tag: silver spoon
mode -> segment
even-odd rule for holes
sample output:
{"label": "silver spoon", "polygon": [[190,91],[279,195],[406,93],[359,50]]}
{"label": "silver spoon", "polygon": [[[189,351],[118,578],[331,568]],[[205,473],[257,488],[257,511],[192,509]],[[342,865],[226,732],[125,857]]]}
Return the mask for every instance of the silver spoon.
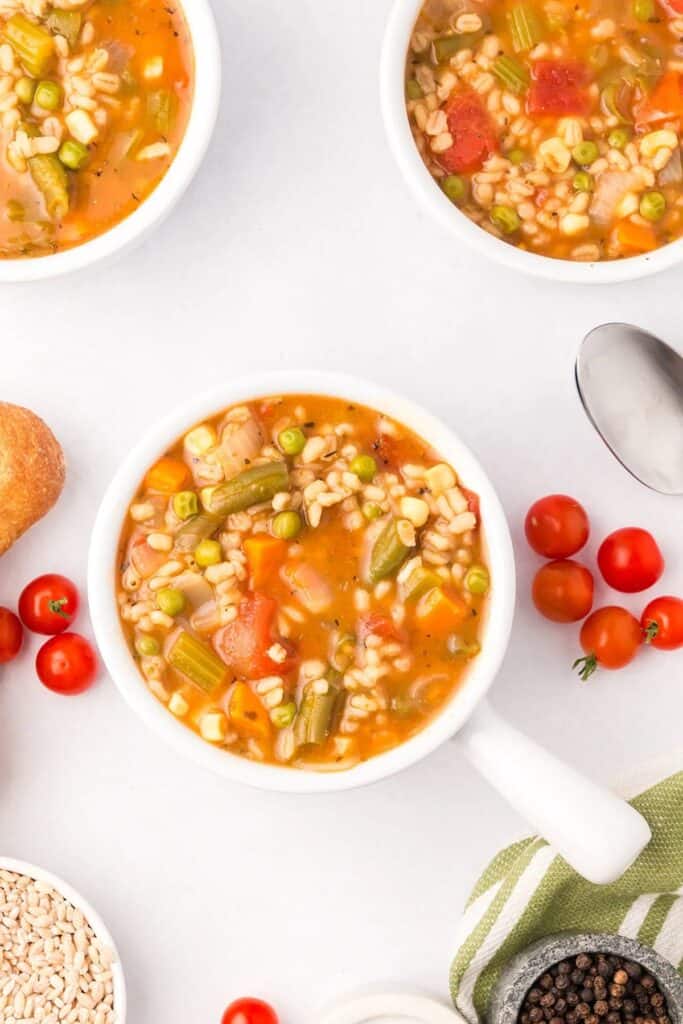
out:
{"label": "silver spoon", "polygon": [[683,495],[683,357],[659,339],[632,325],[613,323],[597,327],[584,338],[576,361],[576,381],[580,397],[589,418],[612,453],[635,478],[651,489],[669,495]]}

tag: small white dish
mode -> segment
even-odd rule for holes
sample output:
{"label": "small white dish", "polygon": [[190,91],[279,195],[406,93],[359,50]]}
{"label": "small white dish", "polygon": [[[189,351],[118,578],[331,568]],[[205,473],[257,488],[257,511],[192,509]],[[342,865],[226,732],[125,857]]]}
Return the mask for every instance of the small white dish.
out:
{"label": "small white dish", "polygon": [[322,1024],[465,1024],[464,1018],[453,1009],[424,996],[397,992],[386,992],[358,996],[344,1001],[323,1015]]}
{"label": "small white dish", "polygon": [[424,0],[394,0],[384,38],[380,67],[381,109],[390,147],[401,172],[414,197],[425,211],[453,237],[455,242],[474,247],[490,258],[511,268],[531,275],[556,281],[589,284],[605,284],[623,282],[648,276],[683,262],[683,239],[673,242],[650,253],[621,260],[587,263],[556,259],[525,251],[491,235],[473,222],[445,196],[424,165],[412,135],[406,110],[405,93],[405,65],[411,35]]}
{"label": "small white dish", "polygon": [[47,884],[57,891],[77,909],[82,913],[99,940],[113,951],[114,957],[111,968],[113,979],[113,1004],[116,1024],[125,1024],[127,1011],[127,998],[124,974],[117,948],[109,931],[99,914],[72,886],[50,872],[33,864],[12,858],[0,857],[0,869],[26,876]]}
{"label": "small white dish", "polygon": [[182,0],[182,8],[190,31],[194,58],[194,87],[191,111],[186,131],[172,164],[158,186],[134,212],[104,233],[78,246],[42,257],[0,260],[0,284],[43,280],[76,271],[122,254],[139,243],[170,213],[193,179],[204,157],[215,126],[221,90],[221,61],[217,30],[209,0]]}

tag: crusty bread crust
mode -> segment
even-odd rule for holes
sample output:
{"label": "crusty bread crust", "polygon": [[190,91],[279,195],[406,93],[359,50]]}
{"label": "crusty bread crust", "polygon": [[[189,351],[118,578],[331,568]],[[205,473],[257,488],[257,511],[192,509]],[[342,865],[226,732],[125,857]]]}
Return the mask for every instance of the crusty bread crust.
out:
{"label": "crusty bread crust", "polygon": [[22,534],[46,514],[57,500],[64,486],[65,466],[63,451],[52,432],[42,420],[28,409],[0,401],[0,556],[4,553]]}

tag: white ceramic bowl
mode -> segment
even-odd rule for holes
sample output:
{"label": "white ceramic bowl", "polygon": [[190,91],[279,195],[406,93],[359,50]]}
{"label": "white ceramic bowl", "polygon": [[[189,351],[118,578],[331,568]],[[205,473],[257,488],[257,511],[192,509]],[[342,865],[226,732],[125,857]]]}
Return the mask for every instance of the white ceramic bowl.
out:
{"label": "white ceramic bowl", "polygon": [[627,281],[659,272],[683,261],[683,239],[662,247],[652,253],[622,260],[591,263],[555,259],[524,251],[491,235],[474,223],[448,200],[429,173],[423,162],[411,133],[405,105],[405,64],[409,43],[423,0],[395,0],[386,29],[381,59],[380,76],[382,114],[390,146],[397,163],[411,191],[420,204],[457,242],[473,246],[489,257],[511,268],[536,276],[563,282],[607,284]]}
{"label": "white ceramic bowl", "polygon": [[163,179],[149,197],[129,216],[104,233],[78,246],[50,255],[33,258],[0,260],[0,283],[8,283],[41,280],[62,275],[120,255],[138,243],[168,215],[185,191],[199,168],[211,138],[217,116],[221,85],[221,62],[217,31],[209,0],[182,0],[182,7],[191,35],[195,68],[194,91],[190,116],[184,137],[172,163]]}
{"label": "white ceramic bowl", "polygon": [[[222,776],[262,788],[296,792],[315,792],[347,789],[388,776],[426,756],[459,729],[492,683],[507,647],[514,606],[515,582],[512,548],[504,513],[492,486],[477,460],[451,429],[418,406],[371,383],[347,376],[304,371],[260,375],[233,381],[193,399],[152,428],[125,459],[106,492],[93,531],[89,557],[88,586],[91,617],[102,656],[121,693],[143,720],[180,752]],[[119,620],[115,589],[115,561],[119,537],[131,501],[147,469],[187,428],[233,403],[266,395],[288,393],[336,395],[382,410],[424,437],[458,472],[467,486],[479,494],[487,557],[493,584],[480,655],[474,660],[462,688],[433,722],[408,741],[343,773],[318,773],[257,763],[211,746],[178,720],[150,693],[129,651]]]}
{"label": "white ceramic bowl", "polygon": [[22,874],[49,885],[57,891],[82,913],[91,926],[97,938],[114,952],[114,959],[111,969],[113,978],[114,1006],[117,1024],[126,1024],[127,1003],[126,988],[123,970],[118,952],[112,936],[96,910],[75,890],[61,879],[44,869],[23,861],[10,858],[0,857],[0,869]]}

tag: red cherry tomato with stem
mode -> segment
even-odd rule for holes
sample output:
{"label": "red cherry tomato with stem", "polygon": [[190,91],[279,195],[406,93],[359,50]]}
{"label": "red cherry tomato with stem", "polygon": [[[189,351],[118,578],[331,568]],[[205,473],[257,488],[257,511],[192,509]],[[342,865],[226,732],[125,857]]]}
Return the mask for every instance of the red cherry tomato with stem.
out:
{"label": "red cherry tomato with stem", "polygon": [[615,531],[604,540],[599,549],[597,559],[600,570],[606,582],[613,588],[621,592],[632,593],[643,591],[656,583],[662,575],[665,565],[661,552],[653,536],[645,530],[633,526]]}
{"label": "red cherry tomato with stem", "polygon": [[9,662],[17,656],[23,644],[23,629],[19,618],[10,610],[4,607],[0,607],[0,664]]}
{"label": "red cherry tomato with stem", "polygon": [[564,559],[578,552],[588,540],[590,529],[588,517],[580,503],[570,496],[559,494],[555,494],[541,498],[530,507],[525,520],[525,532],[527,540],[532,549],[540,555],[553,559]]}
{"label": "red cherry tomato with stem", "polygon": [[579,621],[588,615],[593,605],[594,587],[593,576],[587,568],[575,561],[569,560],[557,560],[543,565],[536,574],[532,588],[532,598],[537,610],[546,618],[557,623],[566,623]]}
{"label": "red cherry tomato with stem", "polygon": [[661,650],[673,650],[683,647],[683,600],[673,596],[663,596],[654,599],[646,607],[641,617],[641,624],[644,631],[645,643]]}
{"label": "red cherry tomato with stem", "polygon": [[42,684],[54,692],[69,696],[84,692],[91,686],[97,675],[97,659],[93,648],[86,639],[76,633],[64,633],[49,640],[41,647],[36,658],[36,671]]}
{"label": "red cherry tomato with stem", "polygon": [[65,632],[73,622],[79,609],[79,596],[75,585],[66,577],[56,574],[46,574],[35,579],[25,587],[20,597],[18,609],[20,617],[27,628],[34,632],[46,635],[53,635]]}
{"label": "red cherry tomato with stem", "polygon": [[226,1010],[222,1019],[222,1024],[279,1024],[279,1018],[271,1006],[261,1000],[253,998],[242,998],[232,1003]]}
{"label": "red cherry tomato with stem", "polygon": [[614,670],[624,667],[632,661],[643,642],[643,634],[639,621],[623,607],[607,606],[593,612],[585,621],[580,631],[580,644],[586,656],[576,660],[572,667],[578,670],[582,680],[587,681],[598,667]]}

